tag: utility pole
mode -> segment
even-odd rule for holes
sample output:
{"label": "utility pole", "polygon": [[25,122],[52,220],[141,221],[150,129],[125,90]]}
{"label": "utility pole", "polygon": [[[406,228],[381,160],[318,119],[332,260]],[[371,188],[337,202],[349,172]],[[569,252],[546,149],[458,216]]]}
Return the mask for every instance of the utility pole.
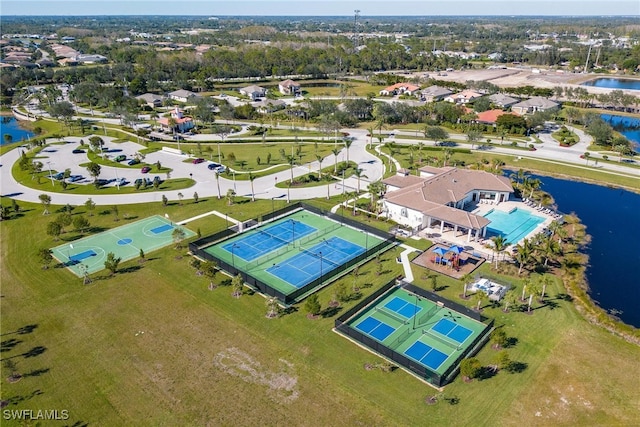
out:
{"label": "utility pole", "polygon": [[359,40],[358,21],[360,14],[361,10],[357,9],[353,11],[355,12],[354,20],[354,48],[358,49]]}

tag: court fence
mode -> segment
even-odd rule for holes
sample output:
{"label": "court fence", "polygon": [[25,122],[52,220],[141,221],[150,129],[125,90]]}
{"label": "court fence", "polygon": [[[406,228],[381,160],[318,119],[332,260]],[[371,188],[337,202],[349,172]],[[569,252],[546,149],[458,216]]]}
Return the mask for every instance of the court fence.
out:
{"label": "court fence", "polygon": [[[383,286],[337,318],[334,324],[335,330],[363,345],[371,350],[437,387],[444,386],[454,378],[459,369],[459,364],[464,358],[476,353],[488,339],[490,331],[493,325],[492,319],[478,336],[442,375],[409,358],[352,327],[349,323],[354,317],[358,315],[373,302],[393,292],[396,288],[401,287],[419,296],[437,303],[439,302],[452,309],[467,315],[468,311],[473,319],[479,321],[488,320],[478,313],[474,312],[459,304],[442,298],[430,292],[399,280],[393,280]],[[395,342],[394,349],[401,343]],[[437,296],[437,300],[432,297]]]}
{"label": "court fence", "polygon": [[[352,268],[379,253],[383,252],[396,243],[394,236],[388,233],[350,219],[321,210],[303,203],[299,202],[262,216],[262,220],[278,218],[295,211],[304,209],[322,216],[326,216],[343,225],[346,224],[365,231],[381,239],[378,243],[368,248],[361,254],[340,265],[301,287],[289,293],[282,292],[274,288],[252,275],[243,263],[241,268],[233,263],[231,264],[204,250],[206,248],[238,232],[231,229],[226,229],[209,236],[204,237],[189,244],[189,250],[193,255],[205,260],[215,262],[219,268],[225,271],[232,276],[240,275],[247,286],[260,293],[278,299],[284,306],[289,306],[300,301],[312,293],[332,282],[338,277],[349,272]],[[252,263],[248,266],[255,270],[255,265]],[[263,261],[267,258],[263,258],[259,261]]]}

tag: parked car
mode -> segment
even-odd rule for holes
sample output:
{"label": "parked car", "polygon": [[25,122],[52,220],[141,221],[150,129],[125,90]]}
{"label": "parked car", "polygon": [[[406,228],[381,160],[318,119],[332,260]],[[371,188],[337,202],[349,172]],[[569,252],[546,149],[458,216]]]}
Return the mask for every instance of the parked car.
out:
{"label": "parked car", "polygon": [[220,167],[221,165],[217,163],[213,162],[207,165],[208,169],[213,170],[214,170]]}
{"label": "parked car", "polygon": [[86,152],[82,149],[76,149],[72,150],[73,155],[74,154],[79,154],[84,153]]}
{"label": "parked car", "polygon": [[68,179],[67,177],[68,182],[74,182],[79,181],[83,179],[83,176],[81,175],[71,175]]}
{"label": "parked car", "polygon": [[137,159],[135,158],[130,160],[126,163],[131,166],[132,166],[137,164],[141,162]]}
{"label": "parked car", "polygon": [[151,171],[151,167],[147,166],[145,166],[141,169],[141,173],[145,174],[146,173],[150,172]]}
{"label": "parked car", "polygon": [[119,155],[114,158],[115,163],[116,162],[120,162],[126,160],[126,155]]}
{"label": "parked car", "polygon": [[201,163],[205,161],[203,158],[197,158],[193,160],[193,164],[197,164]]}
{"label": "parked car", "polygon": [[57,173],[52,175],[51,177],[56,180],[62,180],[64,176],[64,172],[59,172]]}

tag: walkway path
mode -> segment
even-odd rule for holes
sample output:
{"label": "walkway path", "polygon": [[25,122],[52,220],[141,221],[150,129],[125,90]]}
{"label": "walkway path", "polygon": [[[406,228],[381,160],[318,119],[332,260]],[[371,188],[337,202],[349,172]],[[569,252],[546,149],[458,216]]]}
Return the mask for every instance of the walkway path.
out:
{"label": "walkway path", "polygon": [[215,215],[225,219],[237,225],[240,221],[234,219],[225,214],[219,212],[215,210],[208,212],[189,218],[178,222],[179,225],[185,225],[190,222],[212,215]]}

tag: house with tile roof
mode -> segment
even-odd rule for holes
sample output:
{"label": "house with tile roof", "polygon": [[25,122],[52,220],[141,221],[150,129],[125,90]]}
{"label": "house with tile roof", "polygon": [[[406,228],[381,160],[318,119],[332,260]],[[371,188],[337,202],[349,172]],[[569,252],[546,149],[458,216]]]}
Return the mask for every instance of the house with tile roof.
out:
{"label": "house with tile roof", "polygon": [[255,85],[251,85],[242,88],[239,90],[240,94],[247,96],[253,101],[266,95],[266,89],[260,86]]}
{"label": "house with tile roof", "polygon": [[543,112],[553,110],[559,107],[559,104],[546,98],[540,97],[534,97],[513,105],[511,108],[513,112],[523,115],[526,114],[531,114],[539,111]]}
{"label": "house with tile roof", "polygon": [[519,100],[515,98],[503,94],[497,93],[489,96],[488,98],[493,105],[500,108],[507,108],[519,102]]}
{"label": "house with tile roof", "polygon": [[472,213],[469,208],[482,200],[497,204],[508,200],[514,190],[508,178],[483,171],[459,169],[454,167],[445,167],[441,168],[428,167],[420,169],[420,177],[402,173],[383,180],[388,189],[383,199],[383,210],[388,218],[402,225],[418,230],[428,227],[453,228],[455,232],[467,232],[467,241],[485,236],[490,220]]}
{"label": "house with tile roof", "polygon": [[278,87],[281,94],[288,95],[295,95],[299,94],[301,90],[300,85],[296,82],[290,79],[288,79],[279,83]]}
{"label": "house with tile roof", "polygon": [[[185,117],[183,111],[177,107],[173,110],[172,110],[169,117],[163,117],[158,119],[158,122],[163,129],[173,132],[174,130],[181,133],[186,132],[191,129],[195,126],[192,117]],[[169,122],[170,118],[174,120],[175,126],[172,127]]]}
{"label": "house with tile roof", "polygon": [[401,82],[402,83],[397,83],[384,89],[380,91],[380,95],[385,96],[389,96],[402,95],[406,94],[408,95],[412,95],[418,91],[420,87],[411,83]]}
{"label": "house with tile roof", "polygon": [[495,125],[498,117],[499,117],[505,114],[511,114],[499,109],[493,109],[482,112],[476,114],[476,122],[483,124]]}
{"label": "house with tile roof", "polygon": [[150,93],[146,93],[135,97],[140,103],[143,103],[147,105],[152,108],[158,107],[162,106],[162,100],[163,100],[162,96]]}
{"label": "house with tile roof", "polygon": [[418,94],[419,98],[423,101],[430,102],[434,102],[439,101],[452,94],[452,91],[444,87],[436,86],[438,85],[434,85],[420,91]]}
{"label": "house with tile roof", "polygon": [[448,102],[459,104],[465,104],[470,103],[479,98],[482,97],[482,94],[471,90],[464,90],[464,91],[445,97],[444,100]]}

